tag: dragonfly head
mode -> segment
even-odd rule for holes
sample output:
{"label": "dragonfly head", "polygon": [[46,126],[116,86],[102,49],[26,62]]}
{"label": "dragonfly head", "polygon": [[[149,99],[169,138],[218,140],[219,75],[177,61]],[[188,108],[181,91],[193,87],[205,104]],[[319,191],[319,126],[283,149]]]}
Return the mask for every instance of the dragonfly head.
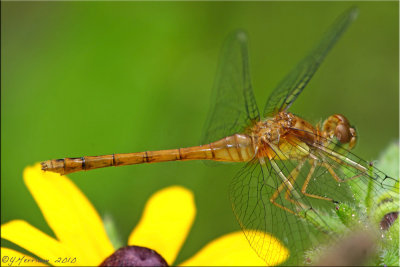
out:
{"label": "dragonfly head", "polygon": [[340,114],[334,114],[326,119],[323,124],[322,128],[324,135],[328,138],[332,138],[336,137],[339,142],[343,144],[348,144],[348,146],[351,150],[355,145],[357,140],[357,136],[355,128],[351,126],[349,122],[346,117]]}

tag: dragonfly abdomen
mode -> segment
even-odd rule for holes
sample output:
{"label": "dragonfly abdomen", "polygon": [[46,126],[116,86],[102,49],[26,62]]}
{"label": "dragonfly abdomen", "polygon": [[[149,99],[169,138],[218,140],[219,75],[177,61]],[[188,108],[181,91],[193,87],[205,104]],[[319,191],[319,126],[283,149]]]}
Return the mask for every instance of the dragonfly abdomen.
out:
{"label": "dragonfly abdomen", "polygon": [[209,144],[213,156],[212,160],[218,161],[237,162],[243,162],[251,160],[255,155],[254,148],[252,140],[248,135],[240,134],[234,134],[234,135],[226,137],[222,139],[215,142]]}
{"label": "dragonfly abdomen", "polygon": [[235,134],[210,144],[192,147],[166,150],[152,151],[147,151],[134,153],[114,154],[98,156],[87,156],[76,158],[69,158],[50,160],[42,162],[42,170],[59,173],[63,175],[75,172],[113,166],[120,166],[147,163],[188,160],[208,160],[236,162],[248,161],[254,157],[254,151],[250,137],[246,135]]}

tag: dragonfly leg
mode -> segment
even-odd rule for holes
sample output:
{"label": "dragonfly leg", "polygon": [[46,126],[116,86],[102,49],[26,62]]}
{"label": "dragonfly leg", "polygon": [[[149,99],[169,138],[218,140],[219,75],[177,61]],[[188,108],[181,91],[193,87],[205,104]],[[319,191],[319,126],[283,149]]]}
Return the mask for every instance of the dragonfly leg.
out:
{"label": "dragonfly leg", "polygon": [[330,165],[325,162],[324,161],[323,165],[328,171],[337,182],[340,183],[345,182],[345,180],[344,180],[337,176],[337,175]]}
{"label": "dragonfly leg", "polygon": [[275,202],[276,199],[282,191],[284,189],[285,185],[286,184],[282,183],[281,184],[278,188],[274,193],[270,199],[270,202],[274,205],[286,211],[295,215],[297,214],[293,211]]}
{"label": "dragonfly leg", "polygon": [[349,166],[358,170],[364,173],[366,173],[368,169],[358,163],[344,156],[339,154],[332,150],[326,148],[326,147],[318,145],[315,145],[316,148],[318,148],[326,153],[329,158],[339,163],[344,165]]}
{"label": "dragonfly leg", "polygon": [[311,160],[311,167],[306,179],[301,190],[302,193],[307,196],[310,197],[323,200],[332,201],[334,201],[330,198],[329,198],[317,195],[307,193],[306,191],[313,174],[317,165],[318,164],[316,160],[312,159]]}
{"label": "dragonfly leg", "polygon": [[[303,167],[305,160],[303,160],[295,167],[297,168],[293,169],[289,177],[290,177],[289,181],[293,184],[296,180],[297,179],[301,169]],[[291,196],[290,190],[289,187],[286,191],[285,195],[285,199],[289,201],[294,204],[301,206],[302,206],[299,201],[293,200]]]}
{"label": "dragonfly leg", "polygon": [[352,180],[360,176],[362,174],[356,175],[355,175],[351,177],[345,179],[341,179],[335,172],[332,167],[333,166],[331,166],[325,162],[324,161],[323,165],[328,171],[332,176],[338,183],[346,182],[350,180]]}
{"label": "dragonfly leg", "polygon": [[290,174],[290,179],[288,180],[276,164],[277,163],[271,162],[271,164],[273,167],[279,174],[283,179],[283,181],[278,188],[270,198],[270,202],[274,205],[286,211],[295,215],[300,215],[296,212],[275,202],[275,201],[278,197],[282,191],[286,186],[287,190],[285,196],[286,199],[291,202],[299,206],[304,207],[304,204],[301,203],[290,198],[291,192],[295,192],[296,195],[297,193],[293,187],[292,182],[294,182],[298,176],[299,173],[304,163],[302,160]]}

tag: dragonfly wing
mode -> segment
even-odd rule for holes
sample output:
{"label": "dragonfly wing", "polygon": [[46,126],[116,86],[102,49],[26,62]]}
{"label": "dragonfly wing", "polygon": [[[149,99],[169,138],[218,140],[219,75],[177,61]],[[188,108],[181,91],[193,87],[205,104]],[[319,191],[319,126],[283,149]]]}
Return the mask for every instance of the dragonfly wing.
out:
{"label": "dragonfly wing", "polygon": [[[346,199],[340,187],[348,185],[353,193],[351,197],[364,204],[369,210],[369,212],[378,213],[376,209],[380,209],[380,201],[397,202],[399,190],[398,185],[399,181],[376,168],[370,163],[360,158],[343,147],[339,146],[339,142],[331,142],[329,146],[325,146],[317,144],[308,144],[314,151],[320,162],[324,162],[325,168],[329,168],[332,172],[327,174],[332,180],[333,174],[343,182],[335,184],[334,188],[330,189],[329,192],[332,197],[341,201]],[[396,211],[400,210],[397,204]]]}
{"label": "dragonfly wing", "polygon": [[225,42],[222,52],[222,56],[218,68],[216,80],[214,84],[211,108],[209,112],[202,138],[202,143],[204,144],[212,142],[235,133],[241,132],[254,121],[260,118],[258,108],[254,96],[250,78],[248,58],[247,39],[247,34],[241,30],[231,33]]}
{"label": "dragonfly wing", "polygon": [[[398,211],[398,179],[393,178],[374,168],[369,167],[369,163],[359,158],[333,142],[325,142],[326,146],[315,144],[308,144],[298,136],[293,135],[281,139],[281,146],[273,148],[276,154],[273,158],[264,165],[259,164],[256,159],[248,163],[234,178],[231,187],[231,199],[234,213],[250,244],[260,257],[264,259],[268,265],[280,263],[281,253],[274,248],[274,242],[269,238],[269,234],[277,238],[289,249],[290,257],[284,265],[303,265],[315,251],[328,243],[352,231],[354,227],[360,230],[372,224],[370,230],[379,232],[379,224],[385,214]],[[345,208],[352,213],[344,218],[341,208]],[[292,189],[285,185],[282,177],[286,177]],[[283,158],[282,154],[289,155],[291,159]],[[334,176],[335,175],[342,181],[338,182]],[[285,138],[290,138],[290,142],[286,142]],[[286,198],[289,191],[290,199]],[[298,169],[303,159],[303,165]],[[293,142],[297,136],[297,142]]]}
{"label": "dragonfly wing", "polygon": [[287,110],[293,103],[308,83],[324,59],[327,54],[340,37],[345,31],[350,24],[356,17],[359,10],[354,6],[339,17],[323,36],[323,37],[316,47],[303,59],[297,65],[278,85],[274,90],[268,99],[264,111],[264,117],[270,117],[278,112]]}
{"label": "dragonfly wing", "polygon": [[[248,163],[234,178],[231,185],[230,193],[233,211],[244,233],[250,244],[257,254],[261,258],[266,262],[267,266],[283,264],[286,265],[302,265],[304,262],[304,254],[307,248],[311,246],[312,238],[309,237],[320,234],[315,229],[291,213],[272,204],[270,200],[283,182],[269,163],[265,166],[253,161]],[[275,201],[277,204],[294,211],[298,209],[297,205],[285,200],[284,196],[286,188],[277,197]],[[275,237],[285,248],[278,246]],[[294,186],[298,192],[300,189],[295,182]],[[289,259],[285,261],[287,257],[287,248],[289,251]]]}
{"label": "dragonfly wing", "polygon": [[[305,145],[305,149],[309,151],[315,157],[319,167],[326,172],[316,175],[312,177],[319,181],[318,183],[311,181],[309,188],[310,192],[320,190],[319,194],[326,194],[331,198],[338,201],[348,200],[349,194],[342,188],[347,187],[352,193],[350,201],[354,201],[356,197],[358,201],[363,202],[368,198],[371,199],[386,195],[392,197],[398,194],[399,190],[399,180],[388,175],[376,168],[369,162],[362,159],[348,150],[335,139],[328,139],[321,136],[317,136],[313,133],[307,132],[308,135],[315,135],[314,139],[320,142],[310,143],[307,139],[301,140],[304,135],[298,129],[294,129],[287,138],[291,139],[295,138]],[[298,146],[292,146],[293,150],[300,151]],[[326,186],[331,182],[332,188]],[[326,179],[331,181],[322,181],[320,179]],[[319,186],[321,184],[325,185],[323,187]]]}

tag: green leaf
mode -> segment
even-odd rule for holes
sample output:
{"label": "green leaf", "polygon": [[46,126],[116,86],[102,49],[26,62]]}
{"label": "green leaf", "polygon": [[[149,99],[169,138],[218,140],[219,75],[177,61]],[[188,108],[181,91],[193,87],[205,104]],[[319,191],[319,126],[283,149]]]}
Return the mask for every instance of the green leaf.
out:
{"label": "green leaf", "polygon": [[398,178],[399,176],[399,144],[398,142],[394,142],[383,152],[379,159],[376,163],[376,167],[383,171],[387,174],[392,177]]}
{"label": "green leaf", "polygon": [[356,209],[352,208],[352,207],[345,203],[340,203],[336,209],[336,213],[343,224],[348,227],[354,226],[359,220],[359,215]]}
{"label": "green leaf", "polygon": [[123,247],[123,243],[121,241],[120,236],[118,233],[113,217],[109,214],[108,213],[104,215],[103,220],[104,226],[107,234],[113,246],[116,250],[122,247]]}

